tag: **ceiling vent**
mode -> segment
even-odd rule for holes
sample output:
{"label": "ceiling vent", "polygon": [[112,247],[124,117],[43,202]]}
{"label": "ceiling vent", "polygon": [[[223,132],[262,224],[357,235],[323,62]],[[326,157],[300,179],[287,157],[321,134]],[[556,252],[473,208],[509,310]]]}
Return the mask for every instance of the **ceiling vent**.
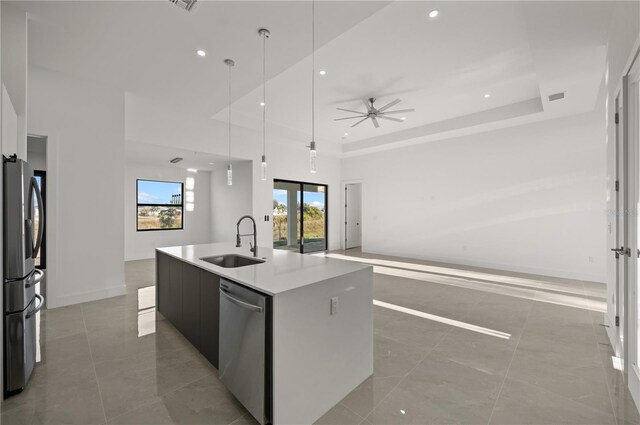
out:
{"label": "ceiling vent", "polygon": [[550,102],[559,100],[564,99],[565,95],[565,92],[560,92],[548,96],[549,103]]}
{"label": "ceiling vent", "polygon": [[171,158],[170,163],[175,164],[180,162],[184,159],[180,157],[176,157],[172,159]]}
{"label": "ceiling vent", "polygon": [[198,0],[168,0],[172,3],[177,5],[183,9],[189,12],[190,12],[192,8],[193,8],[197,1]]}

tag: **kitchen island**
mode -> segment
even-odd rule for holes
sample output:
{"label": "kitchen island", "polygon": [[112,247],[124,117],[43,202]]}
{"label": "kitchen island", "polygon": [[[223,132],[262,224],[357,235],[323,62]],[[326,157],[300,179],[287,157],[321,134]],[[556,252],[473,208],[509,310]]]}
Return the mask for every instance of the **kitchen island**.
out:
{"label": "kitchen island", "polygon": [[[248,248],[238,248],[228,243],[208,244],[160,248],[156,250],[157,308],[222,374],[227,364],[219,365],[220,355],[224,350],[225,340],[219,336],[228,330],[229,317],[221,317],[220,306],[224,304],[227,284],[237,284],[265,298],[265,366],[264,417],[255,417],[261,423],[286,424],[312,424],[373,373],[372,267],[333,259],[259,247],[257,258],[253,259]],[[260,263],[236,266],[213,261],[233,253],[245,262],[256,261]]]}

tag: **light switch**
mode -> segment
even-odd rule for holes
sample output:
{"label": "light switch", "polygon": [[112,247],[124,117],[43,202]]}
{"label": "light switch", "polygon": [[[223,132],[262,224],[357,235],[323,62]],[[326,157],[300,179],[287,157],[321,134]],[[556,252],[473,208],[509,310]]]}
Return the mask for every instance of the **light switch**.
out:
{"label": "light switch", "polygon": [[333,315],[337,314],[338,312],[338,296],[331,298],[331,305],[330,314]]}

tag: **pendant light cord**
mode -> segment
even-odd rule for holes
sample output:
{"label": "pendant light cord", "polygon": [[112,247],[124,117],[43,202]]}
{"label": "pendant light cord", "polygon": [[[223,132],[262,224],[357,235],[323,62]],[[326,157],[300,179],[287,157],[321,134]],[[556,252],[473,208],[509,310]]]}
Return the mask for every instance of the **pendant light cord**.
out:
{"label": "pendant light cord", "polygon": [[228,145],[229,143],[228,150],[228,164],[231,165],[231,69],[232,65],[228,63],[228,121]]}
{"label": "pendant light cord", "polygon": [[263,109],[263,156],[267,157],[266,156],[266,96],[266,40],[267,36],[266,32],[262,34],[263,40],[263,104],[264,102]]}
{"label": "pendant light cord", "polygon": [[315,142],[315,0],[312,0],[312,95],[311,103],[312,117],[312,141]]}

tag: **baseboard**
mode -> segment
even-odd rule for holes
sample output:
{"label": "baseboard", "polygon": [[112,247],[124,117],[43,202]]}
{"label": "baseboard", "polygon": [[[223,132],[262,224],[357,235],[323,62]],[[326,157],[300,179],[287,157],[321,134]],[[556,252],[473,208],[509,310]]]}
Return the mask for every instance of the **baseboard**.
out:
{"label": "baseboard", "polygon": [[373,250],[363,247],[362,252],[366,253],[414,259],[425,261],[430,261],[449,264],[454,266],[456,265],[476,267],[503,271],[529,274],[543,276],[586,281],[604,284],[606,280],[606,276],[597,274],[571,271],[550,269],[517,265],[505,264],[456,258],[455,259],[435,256],[423,257],[412,256],[406,253],[398,253],[397,251]]}
{"label": "baseboard", "polygon": [[613,323],[608,313],[604,313],[604,323],[606,332],[610,342],[610,344],[616,356],[619,356],[618,349],[619,351],[620,342],[618,339],[618,327]]}
{"label": "baseboard", "polygon": [[146,251],[144,253],[142,252],[137,253],[125,254],[124,262],[125,261],[134,261],[139,260],[150,259],[155,258],[155,249],[150,253]]}
{"label": "baseboard", "polygon": [[108,288],[69,295],[61,297],[55,297],[50,295],[46,300],[46,305],[48,309],[71,305],[80,303],[94,301],[124,295],[128,292],[124,284],[122,285]]}

